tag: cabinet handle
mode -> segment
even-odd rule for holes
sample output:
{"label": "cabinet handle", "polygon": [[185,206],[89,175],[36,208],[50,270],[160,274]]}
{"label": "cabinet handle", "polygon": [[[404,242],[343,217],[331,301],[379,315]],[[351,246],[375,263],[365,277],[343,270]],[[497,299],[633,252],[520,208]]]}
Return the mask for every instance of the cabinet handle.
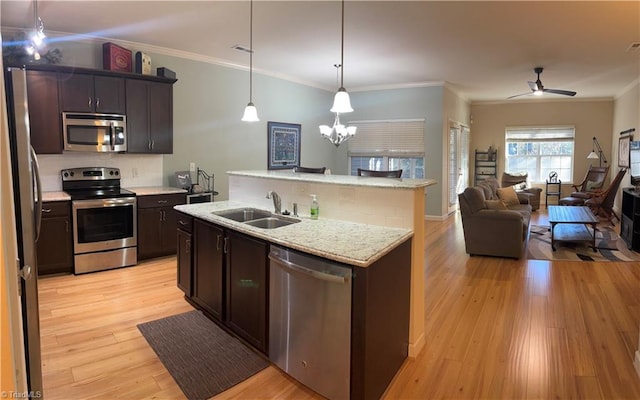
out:
{"label": "cabinet handle", "polygon": [[42,209],[42,213],[50,213],[52,210],[53,209]]}
{"label": "cabinet handle", "polygon": [[67,221],[69,220],[65,221],[65,230],[68,234],[69,230],[69,221]]}
{"label": "cabinet handle", "polygon": [[150,139],[148,141],[148,149],[151,150],[152,148],[152,143]]}
{"label": "cabinet handle", "polygon": [[151,149],[153,150],[155,143],[155,141],[153,140],[151,140]]}
{"label": "cabinet handle", "polygon": [[97,96],[96,98],[96,110],[99,108],[100,104],[100,100]]}
{"label": "cabinet handle", "polygon": [[216,250],[220,250],[221,248],[221,243],[222,235],[217,235],[216,248]]}
{"label": "cabinet handle", "polygon": [[185,242],[185,252],[188,254],[190,254],[191,245],[191,241],[192,240],[188,239]]}
{"label": "cabinet handle", "polygon": [[90,96],[88,99],[88,108],[91,109],[92,107],[92,100]]}
{"label": "cabinet handle", "polygon": [[166,204],[167,202],[167,200],[158,200],[157,203],[160,204]]}
{"label": "cabinet handle", "polygon": [[226,255],[228,252],[228,244],[229,240],[228,237],[225,237],[224,240],[224,247],[223,251]]}
{"label": "cabinet handle", "polygon": [[163,221],[166,221],[166,211],[163,210],[162,212],[163,214]]}
{"label": "cabinet handle", "polygon": [[187,223],[181,220],[178,220],[178,223],[183,226],[186,226],[187,224]]}

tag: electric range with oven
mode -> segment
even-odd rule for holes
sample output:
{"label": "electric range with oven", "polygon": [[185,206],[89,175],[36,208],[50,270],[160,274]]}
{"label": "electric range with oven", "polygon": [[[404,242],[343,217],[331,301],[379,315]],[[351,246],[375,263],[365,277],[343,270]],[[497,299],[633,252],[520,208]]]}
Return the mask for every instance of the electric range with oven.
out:
{"label": "electric range with oven", "polygon": [[136,193],[120,188],[120,172],[118,168],[96,167],[66,169],[61,171],[63,190],[70,195],[72,203],[73,236],[74,240],[74,273],[78,274],[134,265],[137,263],[137,208]]}

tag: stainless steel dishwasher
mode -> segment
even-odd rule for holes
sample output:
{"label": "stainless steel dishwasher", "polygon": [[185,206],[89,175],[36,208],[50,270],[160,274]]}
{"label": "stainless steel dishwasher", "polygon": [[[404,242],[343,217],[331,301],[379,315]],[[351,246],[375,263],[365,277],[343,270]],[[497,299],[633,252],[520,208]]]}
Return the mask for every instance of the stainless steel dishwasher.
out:
{"label": "stainless steel dishwasher", "polygon": [[351,301],[352,273],[351,268],[302,253],[271,245],[270,252],[269,357],[278,367],[297,380],[318,393],[330,399],[348,399],[350,395],[351,317]]}

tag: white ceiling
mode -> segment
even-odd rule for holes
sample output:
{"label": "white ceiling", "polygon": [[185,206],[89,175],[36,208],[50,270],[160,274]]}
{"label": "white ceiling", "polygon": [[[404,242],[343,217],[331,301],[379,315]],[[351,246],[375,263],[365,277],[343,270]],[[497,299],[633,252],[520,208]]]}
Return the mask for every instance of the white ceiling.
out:
{"label": "white ceiling", "polygon": [[[459,93],[472,101],[493,101],[529,91],[527,80],[535,81],[534,66],[545,67],[541,79],[545,87],[578,91],[576,98],[614,97],[640,77],[640,51],[626,52],[632,42],[640,42],[640,1],[598,1],[469,2],[447,1],[347,1],[345,7],[345,37],[344,84],[348,91],[447,82]],[[38,9],[47,30],[83,34],[147,44],[188,52],[247,67],[249,62],[248,54],[231,48],[235,43],[249,48],[249,1],[67,1],[39,0]],[[336,89],[336,69],[332,66],[340,61],[340,1],[254,1],[254,69],[330,90]],[[33,19],[33,2],[28,0],[2,1],[0,5],[2,27],[31,28]],[[556,99],[565,96],[545,95]]]}

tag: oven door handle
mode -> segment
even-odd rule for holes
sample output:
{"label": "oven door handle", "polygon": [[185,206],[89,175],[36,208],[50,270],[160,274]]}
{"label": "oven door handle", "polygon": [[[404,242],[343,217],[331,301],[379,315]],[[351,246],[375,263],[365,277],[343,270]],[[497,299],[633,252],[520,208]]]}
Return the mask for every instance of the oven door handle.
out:
{"label": "oven door handle", "polygon": [[122,206],[130,206],[136,204],[136,197],[127,197],[125,198],[113,198],[109,199],[87,200],[76,200],[72,202],[74,207],[82,209],[87,208],[105,207]]}

